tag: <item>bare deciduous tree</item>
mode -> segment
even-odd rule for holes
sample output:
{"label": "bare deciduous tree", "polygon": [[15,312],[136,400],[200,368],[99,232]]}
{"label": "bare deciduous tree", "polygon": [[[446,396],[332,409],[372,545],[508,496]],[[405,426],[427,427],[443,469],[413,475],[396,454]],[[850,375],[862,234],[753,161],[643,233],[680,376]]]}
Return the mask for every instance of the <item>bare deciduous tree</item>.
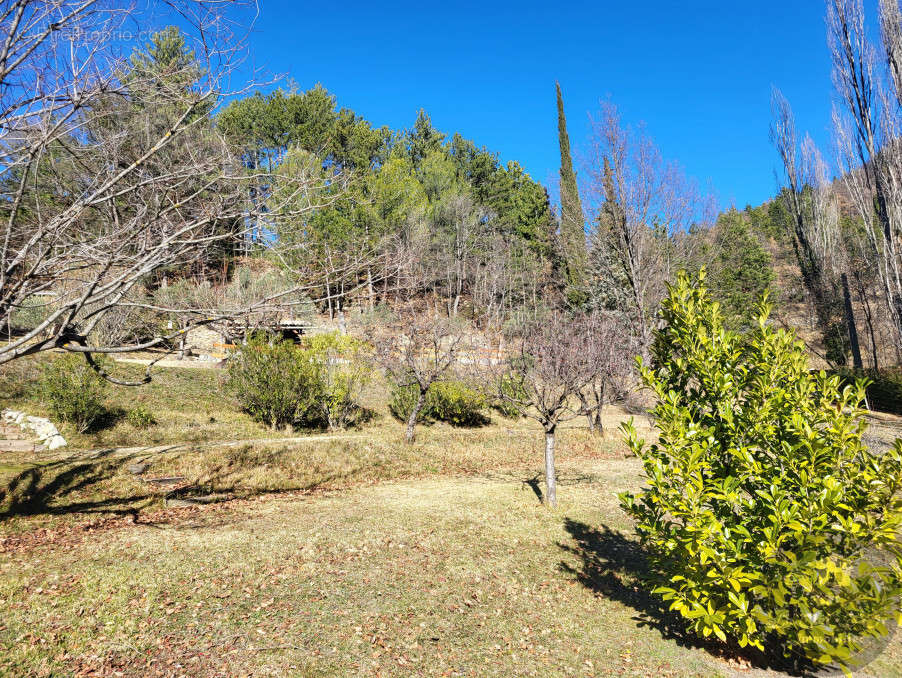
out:
{"label": "bare deciduous tree", "polygon": [[902,342],[902,181],[900,133],[900,114],[902,110],[902,81],[900,77],[900,56],[902,52],[902,26],[898,3],[893,0],[880,0],[880,21],[886,70],[881,69],[877,51],[869,39],[861,0],[827,0],[828,41],[833,65],[833,82],[841,105],[834,110],[834,127],[840,167],[844,181],[867,234],[872,262],[876,268],[894,332],[894,344],[898,347]]}
{"label": "bare deciduous tree", "polygon": [[555,448],[557,428],[563,422],[581,414],[579,394],[598,375],[598,339],[591,330],[591,324],[584,318],[576,318],[555,312],[540,322],[531,324],[524,329],[517,348],[497,382],[500,386],[498,397],[513,406],[524,416],[534,419],[542,426],[545,436],[545,463],[546,501],[552,507],[556,506]]}
{"label": "bare deciduous tree", "polygon": [[[224,3],[213,0],[178,0],[141,7],[135,3],[92,0],[18,0],[0,4],[0,189],[3,195],[0,219],[0,326],[9,324],[9,317],[37,296],[49,299],[44,319],[0,347],[0,364],[56,347],[85,354],[118,353],[158,347],[186,328],[170,332],[160,323],[152,335],[93,343],[106,317],[125,308],[165,314],[144,292],[165,271],[183,271],[239,247],[254,221],[247,213],[249,189],[259,181],[241,165],[210,121],[210,113],[222,98],[244,45],[232,12],[242,12],[242,3]],[[119,54],[133,31],[152,28],[160,18],[176,23],[183,27],[184,51],[135,52],[129,59]],[[191,325],[213,323],[239,310],[222,308],[217,316],[196,315]]]}
{"label": "bare deciduous tree", "polygon": [[295,318],[312,313],[312,302],[303,295],[294,293],[294,280],[289,272],[279,269],[254,271],[244,265],[235,269],[230,281],[218,284],[208,279],[199,280],[179,279],[154,290],[152,297],[156,317],[166,323],[166,329],[180,330],[177,338],[178,358],[183,358],[188,350],[196,347],[189,344],[187,331],[202,321],[226,340],[245,339],[258,330],[277,332],[282,320],[291,317]]}
{"label": "bare deciduous tree", "polygon": [[792,218],[792,229],[790,235],[803,283],[811,300],[817,322],[826,350],[826,359],[833,364],[844,364],[850,336],[857,336],[853,328],[844,328],[844,308],[840,285],[841,270],[844,265],[838,221],[838,208],[827,174],[826,165],[812,139],[807,134],[799,146],[793,113],[787,99],[776,89],[772,97],[773,120],[770,135],[782,162],[786,186],[782,193],[785,205]]}
{"label": "bare deciduous tree", "polygon": [[404,312],[400,322],[393,327],[393,334],[375,340],[376,348],[375,356],[377,361],[385,370],[392,381],[399,387],[417,387],[417,398],[409,414],[406,424],[405,440],[409,444],[415,441],[415,429],[425,404],[429,388],[454,366],[464,338],[464,333],[459,323],[437,314],[418,315],[413,312]]}
{"label": "bare deciduous tree", "polygon": [[623,301],[635,325],[634,330],[646,347],[650,339],[651,319],[664,290],[664,284],[682,260],[680,248],[688,242],[683,236],[691,227],[706,227],[713,221],[714,205],[710,197],[702,194],[694,182],[689,181],[677,164],[665,160],[643,128],[634,130],[622,125],[616,106],[603,102],[600,115],[591,119],[592,133],[591,147],[586,162],[589,181],[586,200],[595,225],[594,243],[603,242],[607,253],[602,259],[607,269],[594,274],[623,285]]}
{"label": "bare deciduous tree", "polygon": [[594,365],[594,373],[585,386],[576,394],[581,404],[581,413],[586,416],[589,430],[594,433],[602,434],[604,430],[603,423],[603,411],[605,406],[624,397],[632,386],[633,361],[639,350],[638,341],[620,315],[610,312],[596,312],[584,319],[585,331],[589,333],[589,339],[586,343],[586,348],[592,350],[591,360]]}

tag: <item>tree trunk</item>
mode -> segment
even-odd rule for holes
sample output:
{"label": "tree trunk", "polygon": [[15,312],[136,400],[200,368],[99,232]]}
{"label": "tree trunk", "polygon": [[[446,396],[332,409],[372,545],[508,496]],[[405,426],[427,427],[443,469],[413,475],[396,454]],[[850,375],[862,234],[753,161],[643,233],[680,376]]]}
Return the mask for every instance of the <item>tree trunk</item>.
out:
{"label": "tree trunk", "polygon": [[426,392],[421,389],[420,390],[417,401],[408,419],[407,423],[405,441],[409,444],[413,443],[415,438],[415,433],[414,433],[419,414],[423,407],[425,402]]}
{"label": "tree trunk", "polygon": [[555,439],[555,428],[553,427],[545,431],[545,468],[546,490],[546,502],[551,508],[556,508],[556,482],[554,457]]}
{"label": "tree trunk", "polygon": [[601,407],[596,408],[589,416],[590,420],[590,431],[594,434],[601,436],[604,434]]}
{"label": "tree trunk", "polygon": [[853,359],[853,364],[856,369],[862,369],[863,365],[858,336],[851,299],[848,283],[847,274],[841,273],[841,280],[844,299],[844,307],[850,343]]}
{"label": "tree trunk", "polygon": [[581,392],[577,394],[580,400],[583,412],[587,419],[588,429],[590,433],[599,435],[603,434],[602,414],[604,399],[605,386],[603,382],[589,383],[591,393]]}
{"label": "tree trunk", "polygon": [[853,271],[853,275],[855,279],[858,296],[862,304],[870,342],[872,368],[875,370],[879,369],[877,345],[872,313],[865,286],[858,271]]}

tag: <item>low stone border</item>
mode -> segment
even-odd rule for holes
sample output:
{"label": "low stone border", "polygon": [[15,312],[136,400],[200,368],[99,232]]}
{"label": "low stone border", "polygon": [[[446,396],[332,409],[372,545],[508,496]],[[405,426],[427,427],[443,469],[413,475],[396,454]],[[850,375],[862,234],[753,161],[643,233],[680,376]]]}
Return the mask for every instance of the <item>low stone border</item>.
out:
{"label": "low stone border", "polygon": [[67,445],[67,441],[61,436],[56,426],[49,420],[45,418],[30,416],[20,411],[5,409],[0,416],[5,423],[17,425],[21,428],[31,430],[35,435],[48,450],[54,450]]}

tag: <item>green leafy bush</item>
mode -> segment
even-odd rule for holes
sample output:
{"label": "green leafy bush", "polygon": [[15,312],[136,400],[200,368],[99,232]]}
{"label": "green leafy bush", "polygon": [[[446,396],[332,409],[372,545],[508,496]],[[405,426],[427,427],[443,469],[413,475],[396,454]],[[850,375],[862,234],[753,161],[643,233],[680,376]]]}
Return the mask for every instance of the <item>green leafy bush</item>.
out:
{"label": "green leafy bush", "polygon": [[[388,406],[391,414],[401,422],[406,422],[410,416],[416,404],[419,394],[419,389],[416,384],[404,385],[392,384]],[[428,394],[427,392],[427,401],[419,415],[419,422],[426,423],[432,419],[429,405]]]}
{"label": "green leafy bush", "polygon": [[331,430],[346,428],[359,422],[365,412],[359,403],[360,393],[369,380],[371,372],[370,367],[364,357],[366,346],[361,340],[335,332],[311,336],[305,342],[307,356],[320,366],[321,390],[315,413]]}
{"label": "green leafy bush", "polygon": [[694,284],[682,273],[661,307],[662,326],[654,338],[651,364],[639,363],[642,379],[658,398],[653,412],[660,434],[658,442],[647,447],[631,425],[625,426],[629,447],[642,460],[649,483],[639,494],[621,494],[622,507],[636,520],[639,538],[649,555],[655,591],[686,619],[695,632],[762,648],[766,638],[776,639],[787,654],[821,664],[836,662],[848,668],[866,638],[886,636],[888,620],[899,619],[899,596],[902,591],[902,549],[898,540],[902,519],[902,440],[881,454],[861,444],[865,425],[858,407],[864,395],[863,383],[842,387],[839,377],[809,373],[804,347],[792,334],[767,324],[768,307],[763,303],[757,327],[745,336],[724,329],[721,313],[703,288],[704,271]]}
{"label": "green leafy bush", "polygon": [[427,408],[431,417],[455,426],[480,426],[486,423],[487,419],[483,411],[487,403],[484,394],[463,382],[454,380],[444,380],[433,383],[427,394]]}
{"label": "green leafy bush", "polygon": [[320,374],[321,380],[319,396],[315,407],[310,413],[311,422],[327,426],[331,430],[342,429],[354,425],[361,419],[363,412],[358,400],[361,389],[369,379],[367,371],[359,365],[351,363],[344,364],[333,362],[334,358],[318,356],[314,359],[322,360]]}
{"label": "green leafy bush", "polygon": [[505,417],[510,418],[517,418],[521,416],[521,410],[511,401],[528,402],[528,395],[522,381],[515,379],[512,375],[504,374],[498,383],[498,390],[502,396],[493,399],[491,407]]}
{"label": "green leafy bush", "polygon": [[85,360],[82,356],[69,354],[54,360],[44,368],[41,384],[42,396],[53,417],[72,425],[81,433],[87,432],[99,422],[106,413],[104,402],[107,383]]}
{"label": "green leafy bush", "polygon": [[[484,394],[463,382],[455,380],[434,381],[427,392],[425,404],[419,415],[420,422],[441,421],[457,426],[479,426],[488,423],[484,413],[487,402]],[[414,408],[419,394],[419,388],[415,384],[402,386],[396,385],[392,386],[389,408],[392,415],[402,422],[406,422]]]}
{"label": "green leafy bush", "polygon": [[302,345],[260,334],[251,337],[244,347],[228,359],[228,386],[238,399],[243,409],[256,419],[275,428],[296,424],[334,429],[347,427],[359,421],[363,413],[358,401],[362,389],[369,379],[370,371],[362,355],[366,345],[356,339],[336,332],[307,338]]}
{"label": "green leafy bush", "polygon": [[307,336],[303,337],[302,347],[317,354],[325,354],[330,352],[347,358],[360,355],[367,349],[367,344],[356,337],[338,332],[333,331],[325,333]]}
{"label": "green leafy bush", "polygon": [[306,351],[290,342],[258,333],[252,336],[242,348],[229,357],[227,387],[235,396],[243,409],[256,420],[269,425],[273,429],[290,425],[309,418],[311,412],[315,410],[323,391],[322,365]]}
{"label": "green leafy bush", "polygon": [[130,425],[137,429],[146,429],[157,424],[157,420],[151,411],[145,405],[140,405],[128,411],[126,415],[126,419]]}

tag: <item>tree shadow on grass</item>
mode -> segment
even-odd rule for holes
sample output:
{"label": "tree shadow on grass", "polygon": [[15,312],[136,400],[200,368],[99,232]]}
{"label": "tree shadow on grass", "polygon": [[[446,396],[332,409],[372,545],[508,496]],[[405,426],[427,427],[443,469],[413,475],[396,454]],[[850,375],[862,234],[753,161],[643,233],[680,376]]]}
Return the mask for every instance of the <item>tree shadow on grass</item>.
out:
{"label": "tree shadow on grass", "polygon": [[541,485],[542,482],[538,473],[532,477],[524,480],[523,479],[523,484],[528,486],[534,493],[540,503],[544,503],[544,496]]}
{"label": "tree shadow on grass", "polygon": [[[245,447],[227,450],[225,459],[192,479],[176,475],[158,478],[149,477],[144,471],[163,453],[138,452],[128,455],[117,455],[111,450],[94,454],[87,458],[37,462],[0,482],[0,519],[19,516],[81,514],[117,516],[132,516],[137,524],[141,513],[155,507],[182,508],[283,493],[308,493],[331,487],[349,485],[358,477],[365,476],[368,467],[364,462],[337,469],[324,469],[313,477],[291,475],[291,462],[282,466],[285,476],[279,484],[260,484],[258,477],[261,469],[279,469],[285,450]],[[130,466],[140,466],[142,470],[132,471]]]}
{"label": "tree shadow on grass", "polygon": [[127,411],[121,407],[105,407],[100,415],[95,419],[84,433],[94,433],[112,428],[123,419],[127,416]]}
{"label": "tree shadow on grass", "polygon": [[[524,478],[522,472],[515,470],[498,470],[481,473],[470,478],[474,481],[513,483],[519,483],[523,488],[531,490],[540,504],[545,504],[545,480],[543,472],[538,472]],[[559,487],[566,487],[584,484],[596,484],[603,480],[598,474],[581,472],[568,469],[557,472],[557,483]]]}
{"label": "tree shadow on grass", "polygon": [[106,480],[116,473],[123,463],[129,463],[128,459],[118,459],[81,462],[61,461],[37,464],[16,474],[0,490],[0,517],[25,516],[43,514],[82,513],[102,513],[137,516],[140,503],[153,497],[150,493],[108,497],[93,501],[75,501],[67,503],[61,500]]}
{"label": "tree shadow on grass", "polygon": [[667,604],[651,592],[652,587],[644,583],[651,574],[648,556],[639,543],[604,525],[598,528],[567,518],[564,526],[574,543],[560,543],[559,548],[579,559],[578,566],[564,560],[560,564],[560,570],[574,576],[577,581],[597,595],[620,602],[636,611],[634,619],[640,627],[649,627],[658,631],[664,639],[673,640],[683,647],[703,649],[712,655],[721,659],[747,662],[756,668],[778,671],[795,676],[812,676],[816,673],[808,662],[793,662],[784,658],[775,642],[765,642],[766,652],[761,652],[751,647],[743,648],[734,643],[722,643],[715,638],[705,639],[694,634],[681,615],[667,609]]}
{"label": "tree shadow on grass", "polygon": [[475,412],[477,413],[472,413],[466,418],[460,421],[452,422],[445,422],[447,423],[455,428],[462,429],[473,429],[486,427],[492,423],[492,418],[481,412]]}

